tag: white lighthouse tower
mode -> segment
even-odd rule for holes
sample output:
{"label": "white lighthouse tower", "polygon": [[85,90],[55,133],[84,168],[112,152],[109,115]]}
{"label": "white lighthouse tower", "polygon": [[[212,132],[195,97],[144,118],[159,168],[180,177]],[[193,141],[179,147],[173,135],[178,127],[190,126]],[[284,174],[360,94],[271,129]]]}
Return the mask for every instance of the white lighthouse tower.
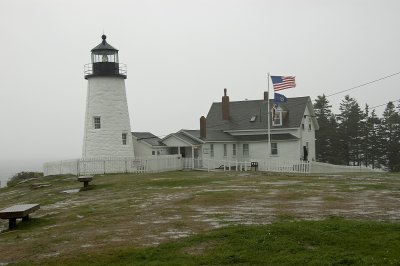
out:
{"label": "white lighthouse tower", "polygon": [[85,66],[85,79],[88,79],[86,110],[82,158],[86,159],[93,158],[111,158],[134,157],[134,152],[131,134],[130,122],[126,95],[125,80],[127,76],[126,65],[119,63],[118,54],[118,50],[113,47],[106,42],[106,36],[102,34],[102,42],[91,50],[91,63]]}

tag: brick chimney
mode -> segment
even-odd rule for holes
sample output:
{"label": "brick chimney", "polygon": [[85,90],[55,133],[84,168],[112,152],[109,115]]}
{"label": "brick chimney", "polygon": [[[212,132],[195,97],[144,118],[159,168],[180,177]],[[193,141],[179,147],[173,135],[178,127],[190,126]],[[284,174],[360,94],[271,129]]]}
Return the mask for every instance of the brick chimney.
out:
{"label": "brick chimney", "polygon": [[227,96],[227,90],[225,87],[224,92],[224,96],[222,98],[222,119],[225,120],[229,120],[229,96]]}
{"label": "brick chimney", "polygon": [[207,132],[206,127],[206,118],[203,116],[201,116],[200,121],[200,139],[206,139]]}
{"label": "brick chimney", "polygon": [[264,91],[264,101],[268,101],[269,100],[268,93],[267,91]]}

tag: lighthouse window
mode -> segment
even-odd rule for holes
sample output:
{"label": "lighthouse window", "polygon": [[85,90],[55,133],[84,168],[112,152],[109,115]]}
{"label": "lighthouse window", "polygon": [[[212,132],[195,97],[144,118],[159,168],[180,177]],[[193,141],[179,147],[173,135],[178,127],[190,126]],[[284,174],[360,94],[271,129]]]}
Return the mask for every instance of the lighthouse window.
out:
{"label": "lighthouse window", "polygon": [[96,129],[100,129],[101,127],[101,117],[99,116],[95,116],[94,119],[94,128]]}
{"label": "lighthouse window", "polygon": [[126,133],[122,133],[122,144],[125,145],[127,144],[127,134]]}

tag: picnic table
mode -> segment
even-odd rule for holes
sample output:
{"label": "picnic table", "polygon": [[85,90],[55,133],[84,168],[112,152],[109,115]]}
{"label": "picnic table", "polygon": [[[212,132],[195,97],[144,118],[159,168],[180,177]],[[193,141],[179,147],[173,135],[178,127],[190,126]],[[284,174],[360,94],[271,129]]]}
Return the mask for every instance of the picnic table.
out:
{"label": "picnic table", "polygon": [[76,179],[80,182],[83,182],[84,183],[84,187],[88,187],[90,181],[91,183],[93,176],[89,176],[91,175],[87,176],[80,176]]}
{"label": "picnic table", "polygon": [[15,205],[7,208],[0,211],[0,218],[3,219],[8,219],[9,221],[9,229],[12,229],[16,227],[16,219],[18,218],[22,218],[22,221],[26,221],[29,220],[29,214],[32,213],[37,210],[41,208],[39,204],[21,204],[19,205]]}

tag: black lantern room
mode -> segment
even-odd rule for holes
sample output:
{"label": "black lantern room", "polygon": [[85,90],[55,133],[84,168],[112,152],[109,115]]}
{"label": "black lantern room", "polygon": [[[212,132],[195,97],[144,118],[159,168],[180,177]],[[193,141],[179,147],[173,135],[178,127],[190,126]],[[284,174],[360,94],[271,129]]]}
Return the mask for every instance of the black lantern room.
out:
{"label": "black lantern room", "polygon": [[92,63],[85,65],[85,80],[91,77],[100,76],[118,76],[122,77],[126,80],[126,65],[119,63],[118,54],[118,50],[106,42],[106,35],[102,35],[102,42],[91,50],[91,59]]}

